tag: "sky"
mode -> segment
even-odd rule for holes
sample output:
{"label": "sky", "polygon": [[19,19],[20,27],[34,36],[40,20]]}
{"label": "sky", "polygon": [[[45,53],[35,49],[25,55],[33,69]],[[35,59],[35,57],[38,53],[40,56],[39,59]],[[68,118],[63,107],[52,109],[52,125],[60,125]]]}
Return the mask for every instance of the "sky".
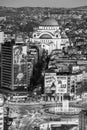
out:
{"label": "sky", "polygon": [[0,0],[0,6],[13,7],[25,7],[23,6],[32,7],[69,7],[67,8],[72,7],[87,6],[87,0]]}

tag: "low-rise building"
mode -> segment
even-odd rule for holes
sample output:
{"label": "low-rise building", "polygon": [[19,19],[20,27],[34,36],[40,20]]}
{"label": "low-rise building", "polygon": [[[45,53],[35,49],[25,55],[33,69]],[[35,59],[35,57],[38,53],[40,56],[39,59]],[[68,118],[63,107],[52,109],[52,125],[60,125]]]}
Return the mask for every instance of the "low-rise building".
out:
{"label": "low-rise building", "polygon": [[[69,77],[68,73],[63,74],[61,73],[57,74],[56,72],[52,71],[47,71],[45,72],[44,81],[44,90],[45,94],[49,95],[50,93],[50,98],[54,97],[54,100],[57,101],[61,102],[63,100],[64,94],[71,92],[70,91],[70,75]],[[49,96],[48,97],[49,99]]]}
{"label": "low-rise building", "polygon": [[48,95],[48,98],[50,94],[50,98],[54,96],[54,99],[61,102],[62,101],[65,94],[68,93],[71,97],[72,100],[75,96],[79,95],[83,95],[81,94],[85,91],[83,90],[86,90],[86,85],[84,89],[83,89],[85,82],[84,82],[87,78],[87,72],[85,71],[74,71],[74,73],[71,72],[57,71],[57,69],[53,68],[51,69],[50,69],[46,71],[45,70],[44,81],[44,93]]}

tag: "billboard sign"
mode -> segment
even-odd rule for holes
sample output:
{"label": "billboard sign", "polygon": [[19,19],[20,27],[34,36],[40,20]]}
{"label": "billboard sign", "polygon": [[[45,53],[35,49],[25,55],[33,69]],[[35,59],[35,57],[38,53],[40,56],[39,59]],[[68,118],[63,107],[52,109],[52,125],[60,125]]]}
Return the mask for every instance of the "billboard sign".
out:
{"label": "billboard sign", "polygon": [[52,84],[56,81],[55,80],[56,73],[45,73],[45,92],[47,93],[51,93]]}
{"label": "billboard sign", "polygon": [[67,93],[67,76],[63,76],[59,75],[61,76],[56,76],[56,73],[46,73],[45,76],[45,91],[46,93],[50,92],[50,94],[53,89],[55,92],[56,93]]}
{"label": "billboard sign", "polygon": [[27,52],[27,46],[20,45],[16,45],[14,46],[13,47],[13,64],[17,64],[20,65],[21,63],[25,63],[26,62]]}
{"label": "billboard sign", "polygon": [[14,86],[18,85],[16,86],[21,86],[21,85],[25,86],[27,83],[26,79],[27,81],[27,46],[20,45],[16,45],[14,46],[13,47],[13,69],[14,75],[13,73],[14,79],[14,84],[13,82]]}
{"label": "billboard sign", "polygon": [[56,93],[67,93],[67,76],[57,76],[56,81],[57,79],[56,88]]}
{"label": "billboard sign", "polygon": [[21,66],[15,65],[14,66],[14,86],[17,85],[17,86],[21,86],[21,85],[25,86],[27,82],[27,71],[26,64],[22,64]]}

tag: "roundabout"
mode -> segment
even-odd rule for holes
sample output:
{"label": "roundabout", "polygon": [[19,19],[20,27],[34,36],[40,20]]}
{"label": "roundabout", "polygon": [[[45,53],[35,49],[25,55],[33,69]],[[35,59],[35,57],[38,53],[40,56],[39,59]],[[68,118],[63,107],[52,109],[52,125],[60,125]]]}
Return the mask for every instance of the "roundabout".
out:
{"label": "roundabout", "polygon": [[[15,108],[17,108],[20,112],[20,116],[22,117],[20,121],[19,128],[19,130],[23,130],[26,129],[24,130],[30,129],[32,130],[34,125],[34,127],[40,127],[38,128],[42,127],[40,128],[47,126],[48,128],[48,123],[51,130],[51,127],[56,127],[57,124],[57,127],[61,127],[66,125],[67,124],[68,126],[66,127],[71,126],[78,126],[79,122],[78,124],[78,118],[79,112],[80,112],[82,108],[77,106],[72,105],[72,107],[69,103],[69,107],[66,109],[64,109],[62,104],[58,103],[52,103],[48,102],[44,103],[18,103],[20,104],[16,103],[10,103],[9,101],[8,107],[11,108],[9,109],[14,108],[13,106],[15,106]],[[60,125],[61,123],[61,126]]]}

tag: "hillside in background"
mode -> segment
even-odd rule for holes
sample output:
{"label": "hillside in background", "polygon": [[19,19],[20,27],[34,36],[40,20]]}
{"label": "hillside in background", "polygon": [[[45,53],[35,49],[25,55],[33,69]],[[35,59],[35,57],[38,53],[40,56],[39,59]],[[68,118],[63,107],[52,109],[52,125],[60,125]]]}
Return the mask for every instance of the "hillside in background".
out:
{"label": "hillside in background", "polygon": [[51,12],[54,11],[52,12],[62,13],[66,13],[72,10],[72,11],[75,10],[81,10],[81,11],[83,10],[87,10],[87,6],[85,6],[74,8],[52,8],[48,7],[44,8],[40,7],[23,7],[19,8],[7,7],[0,6],[0,16],[7,16],[16,15],[20,13],[20,14],[23,13],[29,14],[34,13],[34,14],[46,12],[51,11]]}

